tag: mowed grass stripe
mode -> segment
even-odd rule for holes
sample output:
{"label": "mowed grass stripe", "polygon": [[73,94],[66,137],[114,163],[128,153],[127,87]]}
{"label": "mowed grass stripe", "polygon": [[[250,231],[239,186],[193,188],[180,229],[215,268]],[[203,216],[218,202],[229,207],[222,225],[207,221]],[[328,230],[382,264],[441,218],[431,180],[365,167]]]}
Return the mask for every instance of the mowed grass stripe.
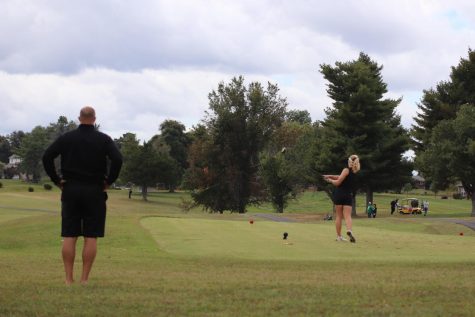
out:
{"label": "mowed grass stripe", "polygon": [[[318,261],[336,261],[392,263],[396,262],[429,263],[464,262],[475,260],[475,240],[474,236],[444,235],[415,232],[401,232],[374,227],[357,227],[357,243],[353,244],[334,241],[334,223],[313,224],[291,223],[281,223],[266,221],[257,221],[253,224],[243,221],[192,219],[156,217],[146,217],[141,220],[142,225],[152,234],[160,249],[173,255],[187,257],[204,257],[237,258],[255,260]],[[283,232],[289,232],[289,241],[282,240]]]}
{"label": "mowed grass stripe", "polygon": [[30,211],[13,210],[5,208],[6,209],[0,208],[0,225],[7,222],[13,221],[19,219],[30,217],[34,216],[35,214]]}

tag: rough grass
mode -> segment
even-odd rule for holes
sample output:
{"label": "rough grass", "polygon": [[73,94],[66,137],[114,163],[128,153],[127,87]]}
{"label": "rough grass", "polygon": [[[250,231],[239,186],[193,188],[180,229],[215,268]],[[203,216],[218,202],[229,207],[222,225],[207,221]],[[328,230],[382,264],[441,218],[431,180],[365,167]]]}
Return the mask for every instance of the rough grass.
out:
{"label": "rough grass", "polygon": [[[400,216],[369,219],[362,217],[355,220],[356,244],[334,242],[333,224],[315,220],[310,223],[276,223],[255,218],[253,226],[247,222],[250,215],[212,215],[196,210],[183,214],[178,205],[183,194],[155,193],[148,202],[142,202],[137,195],[129,201],[126,191],[110,191],[106,238],[99,240],[99,251],[89,285],[63,286],[63,270],[60,256],[59,217],[59,191],[29,193],[19,187],[9,192],[9,182],[3,182],[5,186],[0,191],[0,205],[8,208],[0,208],[0,316],[310,316],[474,316],[475,308],[472,304],[475,288],[472,278],[475,274],[475,235],[465,227],[446,222],[436,215],[457,215],[460,211],[466,214],[464,204],[459,211],[451,211],[455,200],[444,201],[447,205],[434,206],[429,216]],[[327,213],[323,198],[312,193],[300,199],[308,205],[307,213],[311,213],[311,200],[315,198],[314,213]],[[281,235],[284,230],[289,232],[291,245],[284,245]],[[388,200],[383,194],[376,199]],[[77,269],[81,268],[78,252]]]}

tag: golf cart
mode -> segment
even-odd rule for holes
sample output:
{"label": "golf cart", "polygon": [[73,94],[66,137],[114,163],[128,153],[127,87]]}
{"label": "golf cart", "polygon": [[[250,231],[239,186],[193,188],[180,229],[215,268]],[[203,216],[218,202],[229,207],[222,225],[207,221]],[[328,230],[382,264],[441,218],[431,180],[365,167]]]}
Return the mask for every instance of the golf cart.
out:
{"label": "golf cart", "polygon": [[399,214],[421,214],[422,210],[420,201],[416,198],[405,198],[407,199],[402,199],[402,204],[398,206],[399,210]]}

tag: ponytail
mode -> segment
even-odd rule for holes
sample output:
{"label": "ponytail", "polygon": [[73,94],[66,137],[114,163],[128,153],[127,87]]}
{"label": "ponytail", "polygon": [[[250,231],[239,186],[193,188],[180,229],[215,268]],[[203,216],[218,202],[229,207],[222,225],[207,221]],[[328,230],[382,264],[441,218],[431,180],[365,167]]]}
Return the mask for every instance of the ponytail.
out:
{"label": "ponytail", "polygon": [[360,169],[360,163],[359,158],[357,155],[353,154],[348,159],[348,167],[351,168],[353,173],[357,173]]}

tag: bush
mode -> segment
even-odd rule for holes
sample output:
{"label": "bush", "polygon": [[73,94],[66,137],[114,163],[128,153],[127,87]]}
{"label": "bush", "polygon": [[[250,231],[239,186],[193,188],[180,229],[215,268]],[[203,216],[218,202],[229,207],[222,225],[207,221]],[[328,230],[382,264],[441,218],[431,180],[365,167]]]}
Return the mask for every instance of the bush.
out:
{"label": "bush", "polygon": [[448,199],[448,196],[444,195],[440,197],[442,198],[440,199]]}
{"label": "bush", "polygon": [[188,212],[193,208],[197,206],[192,200],[187,200],[183,198],[181,198],[181,203],[179,205],[183,212]]}
{"label": "bush", "polygon": [[453,199],[463,199],[464,197],[459,193],[453,193]]}
{"label": "bush", "polygon": [[49,183],[45,183],[43,186],[45,190],[52,190],[52,185],[48,184]]}
{"label": "bush", "polygon": [[32,187],[28,187],[28,192],[34,192],[34,188]]}
{"label": "bush", "polygon": [[410,183],[406,183],[406,185],[405,183],[402,189],[402,191],[406,193],[406,194],[410,192],[413,188],[413,187]]}

